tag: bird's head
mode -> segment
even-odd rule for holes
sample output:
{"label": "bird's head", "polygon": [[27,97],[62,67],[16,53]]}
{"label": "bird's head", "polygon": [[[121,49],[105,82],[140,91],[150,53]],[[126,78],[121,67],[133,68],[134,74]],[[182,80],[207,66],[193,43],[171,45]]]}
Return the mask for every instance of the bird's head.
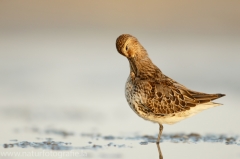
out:
{"label": "bird's head", "polygon": [[123,34],[119,36],[116,41],[116,47],[118,52],[122,55],[128,58],[132,58],[136,56],[136,55],[141,53],[142,51],[140,50],[144,50],[143,48],[137,39],[133,36],[129,34]]}

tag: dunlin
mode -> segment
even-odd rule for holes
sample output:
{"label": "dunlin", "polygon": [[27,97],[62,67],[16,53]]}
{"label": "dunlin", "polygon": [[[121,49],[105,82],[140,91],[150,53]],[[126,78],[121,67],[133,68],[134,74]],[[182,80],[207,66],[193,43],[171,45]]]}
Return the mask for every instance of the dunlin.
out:
{"label": "dunlin", "polygon": [[136,114],[146,120],[148,120],[159,124],[159,132],[157,140],[157,143],[159,143],[163,128],[163,124],[173,124],[196,114],[204,110],[221,104],[212,102],[211,101],[226,95],[222,94],[208,94],[195,91],[191,90],[175,81],[162,73],[160,69],[155,65],[153,63],[149,57],[147,52],[144,48],[134,36],[127,34],[123,34],[118,37],[116,41],[116,45],[117,51],[128,59],[130,66],[130,74],[127,80],[125,87],[125,94],[127,101],[129,105]]}

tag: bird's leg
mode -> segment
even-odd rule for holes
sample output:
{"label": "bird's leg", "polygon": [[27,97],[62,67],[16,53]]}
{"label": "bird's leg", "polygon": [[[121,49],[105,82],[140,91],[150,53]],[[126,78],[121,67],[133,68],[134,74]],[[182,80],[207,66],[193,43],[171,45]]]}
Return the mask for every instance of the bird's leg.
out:
{"label": "bird's leg", "polygon": [[163,157],[160,146],[158,143],[156,144],[158,149],[159,159],[163,159]]}
{"label": "bird's leg", "polygon": [[158,138],[156,143],[159,144],[160,143],[160,139],[162,134],[163,129],[163,125],[159,123],[159,131]]}

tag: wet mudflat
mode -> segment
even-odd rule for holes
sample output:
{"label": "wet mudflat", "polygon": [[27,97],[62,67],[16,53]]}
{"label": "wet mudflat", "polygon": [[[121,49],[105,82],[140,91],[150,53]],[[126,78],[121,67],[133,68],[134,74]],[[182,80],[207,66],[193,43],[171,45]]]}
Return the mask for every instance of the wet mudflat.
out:
{"label": "wet mudflat", "polygon": [[[130,157],[139,158],[159,158],[159,153],[157,145],[155,143],[157,135],[144,135],[132,134],[112,135],[108,135],[92,132],[81,132],[74,130],[71,131],[57,128],[50,128],[26,127],[22,128],[18,127],[9,132],[9,137],[14,137],[16,138],[3,139],[6,141],[1,143],[2,147],[0,150],[1,152],[14,152],[23,153],[23,156],[18,156],[18,158],[24,158],[24,152],[26,157],[27,153],[33,157],[44,158],[48,157],[51,158],[74,158],[78,157],[87,158],[132,158]],[[207,134],[203,135],[196,133],[192,133],[188,134],[184,133],[164,133],[161,139],[160,150],[164,158],[206,158],[217,157],[222,158],[231,156],[231,158],[240,158],[240,139],[238,135],[214,134]],[[215,151],[217,147],[219,151]],[[72,155],[75,153],[79,155]]]}
{"label": "wet mudflat", "polygon": [[[53,129],[49,129],[41,130],[37,128],[25,128],[25,130],[18,129],[19,133],[27,133],[31,132],[37,136],[41,134],[48,136],[49,134],[57,137],[61,137],[67,140],[69,137],[82,139],[89,140],[86,144],[87,145],[82,147],[72,146],[72,142],[54,141],[54,138],[44,138],[36,137],[36,142],[26,141],[18,141],[18,139],[11,139],[8,143],[4,143],[3,146],[5,148],[12,148],[16,147],[23,148],[30,148],[28,147],[45,149],[60,150],[83,149],[93,149],[98,148],[111,147],[111,146],[120,148],[123,147],[134,148],[130,143],[129,145],[123,144],[117,144],[120,142],[128,141],[137,143],[138,141],[140,145],[147,145],[156,142],[157,136],[143,135],[145,136],[113,136],[109,135],[105,136],[100,134],[88,133],[78,133],[68,132],[63,130]],[[170,143],[186,143],[190,144],[205,143],[214,143],[228,145],[235,145],[240,146],[240,136],[236,135],[212,134],[201,135],[196,133],[185,134],[183,133],[177,133],[173,134],[163,134],[161,138],[161,143],[169,142]],[[109,144],[103,145],[95,145],[94,142],[101,141]]]}

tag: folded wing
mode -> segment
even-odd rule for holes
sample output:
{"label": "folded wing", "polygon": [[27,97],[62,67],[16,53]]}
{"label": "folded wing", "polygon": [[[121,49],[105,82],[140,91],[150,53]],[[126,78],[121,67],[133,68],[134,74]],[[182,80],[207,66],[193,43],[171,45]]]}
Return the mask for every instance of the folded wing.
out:
{"label": "folded wing", "polygon": [[149,95],[145,104],[144,105],[149,110],[156,115],[164,116],[165,115],[176,113],[187,110],[191,109],[191,107],[195,107],[198,105],[205,103],[211,102],[211,101],[221,97],[225,95],[223,94],[209,94],[193,91],[178,83],[170,78],[166,76],[162,79],[157,81],[150,81],[149,83],[151,86],[151,90],[149,90]]}

